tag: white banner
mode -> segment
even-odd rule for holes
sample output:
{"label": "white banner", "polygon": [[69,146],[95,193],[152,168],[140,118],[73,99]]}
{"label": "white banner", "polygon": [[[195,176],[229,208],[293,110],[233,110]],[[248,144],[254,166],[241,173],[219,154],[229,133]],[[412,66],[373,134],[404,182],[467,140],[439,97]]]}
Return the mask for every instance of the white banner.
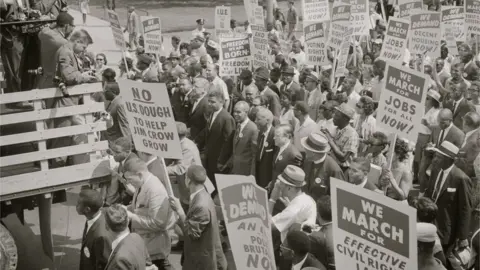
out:
{"label": "white banner", "polygon": [[441,43],[441,31],[440,27],[441,21],[441,16],[440,12],[425,11],[415,11],[416,14],[411,15],[410,33],[409,34],[410,37],[409,42],[409,49],[410,53],[417,54],[427,55],[433,59],[440,57]]}
{"label": "white banner", "polygon": [[459,41],[466,42],[465,27],[465,14],[463,6],[441,6],[442,22],[441,20],[442,39],[446,39],[446,28],[450,28],[456,39]]}
{"label": "white banner", "polygon": [[142,24],[144,36],[144,48],[146,53],[161,54],[162,50],[163,50],[162,45],[161,36],[162,38],[161,27],[161,21],[159,17],[141,16],[140,19]]}
{"label": "white banner", "polygon": [[326,22],[330,21],[330,14],[329,1],[327,0],[304,0],[302,1],[303,5],[303,21],[308,22]]}
{"label": "white banner", "polygon": [[330,64],[330,63],[327,57],[327,49],[326,47],[327,37],[326,33],[329,31],[326,28],[328,22],[318,22],[314,23],[306,22],[303,24],[305,25],[304,30],[305,45],[306,63],[309,65],[319,65],[321,66]]}
{"label": "white banner", "polygon": [[350,19],[351,5],[341,0],[336,0],[333,4],[331,23],[330,30],[328,37],[328,43],[327,45],[336,49],[340,48],[344,38],[348,33],[350,26]]}
{"label": "white banner", "polygon": [[353,29],[353,35],[358,36],[369,36],[370,34],[369,29],[370,31],[370,26],[369,5],[369,1],[365,0],[351,0],[350,20],[351,26]]}
{"label": "white banner", "polygon": [[407,48],[408,35],[410,27],[410,23],[408,20],[391,17],[390,16],[385,37],[382,47],[381,52],[379,57],[389,63],[393,63],[402,64],[404,59],[405,52]]}
{"label": "white banner", "polygon": [[267,32],[253,30],[252,45],[253,64],[253,68],[256,69],[259,67],[264,67],[268,69],[269,65],[269,55],[268,50],[269,52],[268,36]]}
{"label": "white banner", "polygon": [[107,10],[108,14],[108,18],[116,46],[121,50],[126,50],[126,45],[121,25],[119,21],[119,18],[115,11],[109,10]]}
{"label": "white banner", "polygon": [[239,76],[242,70],[251,68],[251,55],[250,40],[247,36],[247,38],[221,38],[219,42],[220,44],[220,76]]}
{"label": "white banner", "polygon": [[470,38],[470,35],[473,34],[480,35],[480,0],[464,0],[465,14],[466,35]]}
{"label": "white banner", "polygon": [[215,9],[215,33],[217,37],[217,38],[223,36],[221,35],[226,34],[228,35],[231,31],[230,27],[231,13],[230,7],[222,6],[217,6]]}

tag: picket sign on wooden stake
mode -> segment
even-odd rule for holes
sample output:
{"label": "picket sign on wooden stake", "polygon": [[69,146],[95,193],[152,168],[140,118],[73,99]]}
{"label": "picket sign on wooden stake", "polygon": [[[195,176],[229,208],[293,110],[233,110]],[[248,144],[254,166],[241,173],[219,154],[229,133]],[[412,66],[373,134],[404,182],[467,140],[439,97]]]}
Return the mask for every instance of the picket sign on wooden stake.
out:
{"label": "picket sign on wooden stake", "polygon": [[127,76],[128,76],[129,72],[128,66],[126,58],[126,54],[124,50],[122,50],[122,58],[124,62]]}

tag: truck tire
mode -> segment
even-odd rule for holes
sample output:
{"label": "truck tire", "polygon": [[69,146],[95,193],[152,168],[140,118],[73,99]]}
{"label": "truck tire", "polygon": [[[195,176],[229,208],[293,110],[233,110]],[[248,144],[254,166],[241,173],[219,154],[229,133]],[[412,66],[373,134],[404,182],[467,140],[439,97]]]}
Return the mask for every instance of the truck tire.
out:
{"label": "truck tire", "polygon": [[18,256],[17,249],[14,239],[8,230],[0,223],[0,269],[11,270],[15,270],[17,267]]}

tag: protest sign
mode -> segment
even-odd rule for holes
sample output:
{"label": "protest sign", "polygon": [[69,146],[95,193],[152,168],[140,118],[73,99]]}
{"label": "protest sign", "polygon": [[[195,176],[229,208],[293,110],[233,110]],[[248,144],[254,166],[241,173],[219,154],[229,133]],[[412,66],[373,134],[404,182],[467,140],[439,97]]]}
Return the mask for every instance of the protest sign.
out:
{"label": "protest sign", "polygon": [[252,269],[272,270],[276,269],[273,248],[271,229],[271,219],[269,213],[267,191],[256,184],[253,177],[236,175],[226,175],[216,174],[217,184],[218,191],[224,219],[230,242],[235,264],[237,269],[248,270]]}
{"label": "protest sign", "polygon": [[452,27],[446,27],[445,30],[445,36],[446,46],[448,50],[448,53],[454,57],[460,56],[459,55],[458,48],[456,39],[454,31]]}
{"label": "protest sign", "polygon": [[254,24],[255,22],[255,7],[258,6],[258,0],[244,0],[244,5],[247,16],[247,18],[250,24]]}
{"label": "protest sign", "polygon": [[146,53],[159,54],[162,52],[162,45],[161,36],[162,38],[161,29],[161,23],[160,18],[156,17],[145,16],[141,16],[140,18],[143,28],[144,36],[144,48]]}
{"label": "protest sign", "polygon": [[397,6],[399,7],[398,18],[409,18],[413,11],[414,12],[418,10],[422,10],[423,6],[423,1],[421,0],[398,0],[399,5]]}
{"label": "protest sign", "polygon": [[107,10],[108,14],[108,21],[110,22],[110,26],[113,34],[114,40],[116,45],[119,49],[124,50],[126,49],[126,46],[122,28],[120,23],[119,20],[118,16],[115,11],[111,10]]}
{"label": "protest sign", "polygon": [[323,22],[330,21],[330,17],[329,4],[328,0],[304,0],[302,1],[303,11],[303,21],[308,22]]}
{"label": "protest sign", "polygon": [[343,40],[350,27],[350,15],[351,5],[341,0],[336,0],[333,4],[330,31],[328,37],[328,46],[335,48],[340,48]]}
{"label": "protest sign", "polygon": [[465,18],[466,34],[469,38],[472,34],[480,35],[480,0],[465,0],[464,2]]}
{"label": "protest sign", "polygon": [[417,140],[418,132],[421,124],[421,120],[424,113],[424,107],[427,90],[427,76],[422,73],[416,71],[399,65],[391,64],[387,62],[387,66],[385,70],[385,82],[380,95],[377,113],[377,127],[386,132],[395,133],[399,136],[407,139],[413,142]]}
{"label": "protest sign", "polygon": [[306,61],[308,65],[325,65],[329,64],[327,56],[327,52],[326,43],[327,39],[325,25],[326,27],[326,22],[322,22],[312,23],[305,22],[304,34],[305,42],[305,47]]}
{"label": "protest sign", "polygon": [[337,63],[335,73],[335,77],[340,77],[344,76],[347,72],[346,66],[347,64],[348,57],[350,46],[350,36],[346,36],[348,37],[345,37],[341,45],[340,50],[337,56]]}
{"label": "protest sign", "polygon": [[336,269],[360,270],[373,269],[406,270],[418,270],[417,251],[416,210],[401,202],[390,199],[381,194],[356,186],[344,181],[333,178],[331,182],[332,188],[331,194],[333,233]]}
{"label": "protest sign", "polygon": [[386,34],[379,57],[387,62],[391,63],[395,63],[402,64],[403,62],[405,51],[407,47],[408,34],[410,26],[410,22],[406,20],[397,18],[391,17],[388,22]]}
{"label": "protest sign", "polygon": [[442,18],[441,25],[442,35],[442,39],[445,39],[446,28],[451,28],[454,34],[455,38],[459,41],[466,42],[465,27],[465,14],[463,6],[442,6],[441,9]]}
{"label": "protest sign", "polygon": [[265,24],[265,20],[263,8],[262,6],[255,6],[254,9],[254,22],[251,26],[252,31],[253,30],[262,31],[266,31]]}
{"label": "protest sign", "polygon": [[289,54],[292,50],[292,46],[291,44],[288,40],[281,37],[279,39],[281,50],[283,54],[288,56]]}
{"label": "protest sign", "polygon": [[224,33],[228,35],[230,31],[230,26],[231,12],[230,7],[222,6],[217,6],[215,9],[215,32],[217,37],[221,37]]}
{"label": "protest sign", "polygon": [[410,36],[409,43],[409,49],[410,53],[416,54],[427,55],[434,59],[440,57],[441,42],[441,31],[440,26],[441,20],[441,16],[439,12],[423,11],[419,11],[412,15],[411,16],[410,32],[409,35]]}
{"label": "protest sign", "polygon": [[269,46],[268,41],[268,33],[263,31],[254,31],[256,30],[252,31],[252,46],[253,64],[253,68],[256,69],[259,67],[264,67],[268,69],[269,62],[268,61],[268,57],[269,55],[268,50]]}
{"label": "protest sign", "polygon": [[250,69],[251,65],[251,55],[250,42],[248,36],[247,38],[241,37],[243,38],[220,38],[220,76],[236,76],[240,75],[242,69]]}
{"label": "protest sign", "polygon": [[351,0],[350,20],[351,26],[353,29],[353,35],[360,36],[368,36],[370,35],[369,31],[370,21],[368,0]]}
{"label": "protest sign", "polygon": [[176,125],[165,84],[155,83],[146,83],[129,80],[121,80],[118,82],[121,91],[121,95],[125,104],[126,115],[132,135],[136,150],[164,158],[182,159],[182,151],[177,130]]}

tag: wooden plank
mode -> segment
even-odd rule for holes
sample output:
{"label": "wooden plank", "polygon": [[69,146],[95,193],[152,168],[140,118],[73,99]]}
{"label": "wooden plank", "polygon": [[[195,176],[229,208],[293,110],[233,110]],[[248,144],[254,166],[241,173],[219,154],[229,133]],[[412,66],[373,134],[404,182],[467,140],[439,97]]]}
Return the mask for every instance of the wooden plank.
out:
{"label": "wooden plank", "polygon": [[[0,104],[5,104],[26,101],[31,101],[59,97],[63,96],[62,92],[57,88],[50,88],[46,89],[37,89],[28,91],[11,93],[3,94],[0,97]],[[68,91],[70,95],[78,95],[82,94],[99,92],[103,90],[100,82],[98,83],[84,84],[68,87]]]}
{"label": "wooden plank", "polygon": [[103,121],[98,121],[98,122],[81,125],[70,126],[61,128],[50,129],[16,134],[4,136],[0,136],[0,146],[3,146],[17,144],[28,142],[32,142],[42,140],[46,140],[54,138],[57,138],[92,132],[96,132],[106,130],[106,123]]}
{"label": "wooden plank", "polygon": [[[42,139],[38,140],[38,149],[36,149],[40,152],[46,151],[47,150],[46,145],[46,141],[45,139]],[[36,127],[37,131],[41,132],[46,129],[45,128],[46,124],[43,120],[40,120],[36,121]],[[49,169],[49,167],[48,160],[41,160],[40,163],[40,167],[41,171],[45,171]],[[32,103],[34,104],[34,109],[37,110],[41,110],[42,108],[42,101],[40,100],[36,100]],[[19,136],[17,137],[21,137],[23,136]]]}
{"label": "wooden plank", "polygon": [[3,157],[0,157],[0,167],[10,166],[25,163],[56,158],[59,157],[69,156],[78,154],[89,153],[93,151],[97,151],[104,150],[108,149],[108,141],[101,141],[90,144],[91,143],[58,148],[41,151],[27,153]]}
{"label": "wooden plank", "polygon": [[[83,98],[84,102],[84,104],[88,105],[93,103],[94,102],[90,96],[89,94],[84,94]],[[90,144],[95,142],[95,134],[92,132],[91,132],[87,134],[87,142]],[[93,114],[86,114],[85,117],[86,123],[93,123],[94,121]],[[96,160],[97,156],[98,156],[97,153],[98,152],[92,151],[89,156],[90,156],[90,161],[92,161]],[[98,154],[100,154],[99,151]],[[100,121],[103,122],[105,121]]]}
{"label": "wooden plank", "polygon": [[88,163],[58,168],[46,171],[42,171],[26,174],[18,175],[2,178],[0,180],[2,187],[0,191],[0,201],[3,200],[2,196],[23,192],[30,190],[34,190],[51,187],[68,183],[72,183],[105,176],[110,175],[110,164],[108,160],[103,159]]}
{"label": "wooden plank", "polygon": [[48,109],[37,111],[32,111],[13,114],[4,115],[0,116],[0,125],[6,125],[18,123],[30,122],[49,119],[69,116],[81,114],[84,114],[102,111],[104,110],[104,102],[94,102],[93,104],[87,105],[81,105],[65,107],[52,109]]}

